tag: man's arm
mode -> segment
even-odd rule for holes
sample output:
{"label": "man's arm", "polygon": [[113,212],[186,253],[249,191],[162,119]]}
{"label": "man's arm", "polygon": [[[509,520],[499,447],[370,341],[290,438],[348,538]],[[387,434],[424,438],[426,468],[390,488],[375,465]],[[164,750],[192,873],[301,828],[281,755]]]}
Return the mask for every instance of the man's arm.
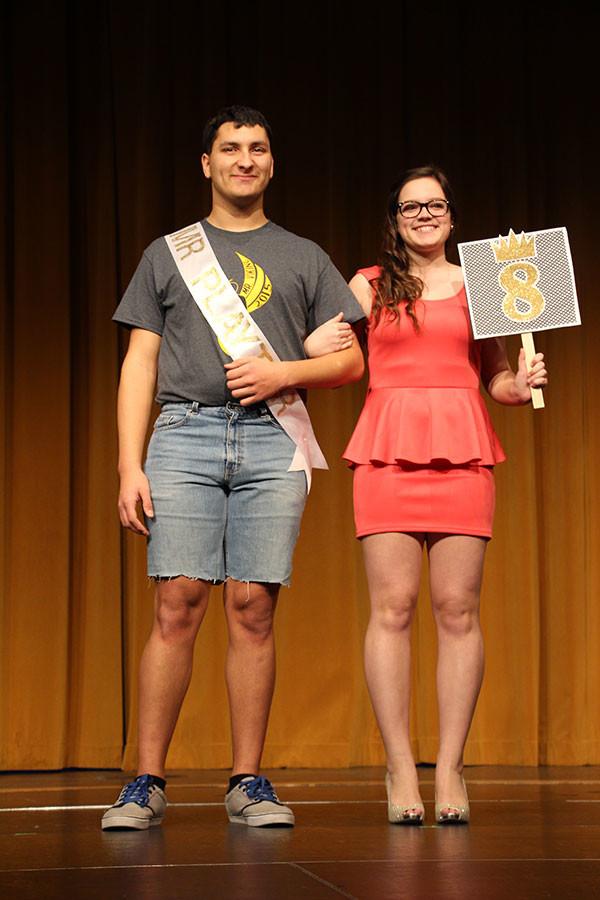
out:
{"label": "man's arm", "polygon": [[118,507],[122,525],[139,534],[148,535],[145,525],[138,517],[137,503],[141,502],[144,513],[148,516],[153,516],[149,484],[142,468],[142,460],[146,433],[154,395],[161,336],[143,329],[134,328],[131,332],[128,350],[122,367],[118,395],[118,409],[119,461],[120,489]]}
{"label": "man's arm", "polygon": [[303,360],[272,362],[262,358],[250,357],[239,359],[225,365],[228,388],[241,405],[248,405],[268,399],[293,388],[333,388],[361,379],[364,369],[364,359],[355,336],[352,336],[352,347],[316,358]]}

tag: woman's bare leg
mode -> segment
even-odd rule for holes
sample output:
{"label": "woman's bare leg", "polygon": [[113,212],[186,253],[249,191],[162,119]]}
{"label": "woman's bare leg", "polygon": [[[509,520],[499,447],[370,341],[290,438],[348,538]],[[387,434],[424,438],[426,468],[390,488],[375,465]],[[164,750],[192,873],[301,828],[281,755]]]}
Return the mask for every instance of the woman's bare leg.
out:
{"label": "woman's bare leg", "polygon": [[463,806],[465,802],[461,781],[464,748],[472,720],[483,677],[484,659],[483,642],[479,619],[479,605],[484,556],[487,542],[484,538],[462,535],[430,535],[428,539],[432,606],[438,634],[437,688],[439,709],[440,743],[436,767],[436,793],[439,801],[450,806]]}
{"label": "woman's bare leg", "polygon": [[383,533],[362,538],[362,544],[371,602],[371,614],[365,641],[365,672],[372,703],[385,746],[391,782],[391,799],[394,804],[406,807],[421,804],[417,774],[410,744],[409,727],[410,692],[410,629],[418,596],[424,536],[404,533]]}

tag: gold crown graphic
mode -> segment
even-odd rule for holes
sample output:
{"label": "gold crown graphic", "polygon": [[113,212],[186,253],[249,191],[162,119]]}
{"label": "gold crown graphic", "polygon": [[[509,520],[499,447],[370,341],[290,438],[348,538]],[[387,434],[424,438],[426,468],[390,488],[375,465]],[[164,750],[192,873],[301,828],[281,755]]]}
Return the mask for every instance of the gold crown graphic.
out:
{"label": "gold crown graphic", "polygon": [[507,261],[532,257],[536,256],[535,245],[535,235],[525,235],[523,231],[518,238],[511,228],[508,236],[504,238],[500,235],[497,241],[490,241],[497,262]]}

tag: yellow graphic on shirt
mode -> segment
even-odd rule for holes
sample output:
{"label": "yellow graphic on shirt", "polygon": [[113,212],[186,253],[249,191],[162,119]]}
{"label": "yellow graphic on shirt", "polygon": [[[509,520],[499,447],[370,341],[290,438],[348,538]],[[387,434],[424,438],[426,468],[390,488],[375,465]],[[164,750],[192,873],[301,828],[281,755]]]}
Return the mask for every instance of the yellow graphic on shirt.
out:
{"label": "yellow graphic on shirt", "polygon": [[[272,282],[261,266],[255,263],[251,259],[236,251],[236,254],[242,263],[244,274],[244,278],[241,289],[237,283],[230,279],[232,285],[245,304],[247,310],[251,313],[263,306],[270,298],[272,294]],[[218,342],[224,353],[228,353],[220,341]]]}
{"label": "yellow graphic on shirt", "polygon": [[241,288],[238,292],[240,297],[244,300],[247,310],[251,313],[263,306],[270,299],[272,292],[272,283],[262,267],[255,263],[249,258],[238,252],[235,252],[242,264],[244,271],[244,280]]}

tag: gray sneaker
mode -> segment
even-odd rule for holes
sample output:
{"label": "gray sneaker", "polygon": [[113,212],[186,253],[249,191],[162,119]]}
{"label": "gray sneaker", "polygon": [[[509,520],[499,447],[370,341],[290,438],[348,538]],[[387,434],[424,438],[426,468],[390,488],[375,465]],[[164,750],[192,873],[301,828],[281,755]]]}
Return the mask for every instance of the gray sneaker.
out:
{"label": "gray sneaker", "polygon": [[115,804],[104,813],[102,820],[102,830],[118,829],[145,830],[151,826],[160,825],[163,819],[167,804],[166,796],[160,788],[153,783],[150,775],[141,775],[123,788]]}
{"label": "gray sneaker", "polygon": [[230,823],[244,824],[250,826],[283,826],[292,827],[295,823],[294,815],[291,809],[280,802],[269,780],[264,777],[259,776],[245,778],[225,795],[225,805]]}

